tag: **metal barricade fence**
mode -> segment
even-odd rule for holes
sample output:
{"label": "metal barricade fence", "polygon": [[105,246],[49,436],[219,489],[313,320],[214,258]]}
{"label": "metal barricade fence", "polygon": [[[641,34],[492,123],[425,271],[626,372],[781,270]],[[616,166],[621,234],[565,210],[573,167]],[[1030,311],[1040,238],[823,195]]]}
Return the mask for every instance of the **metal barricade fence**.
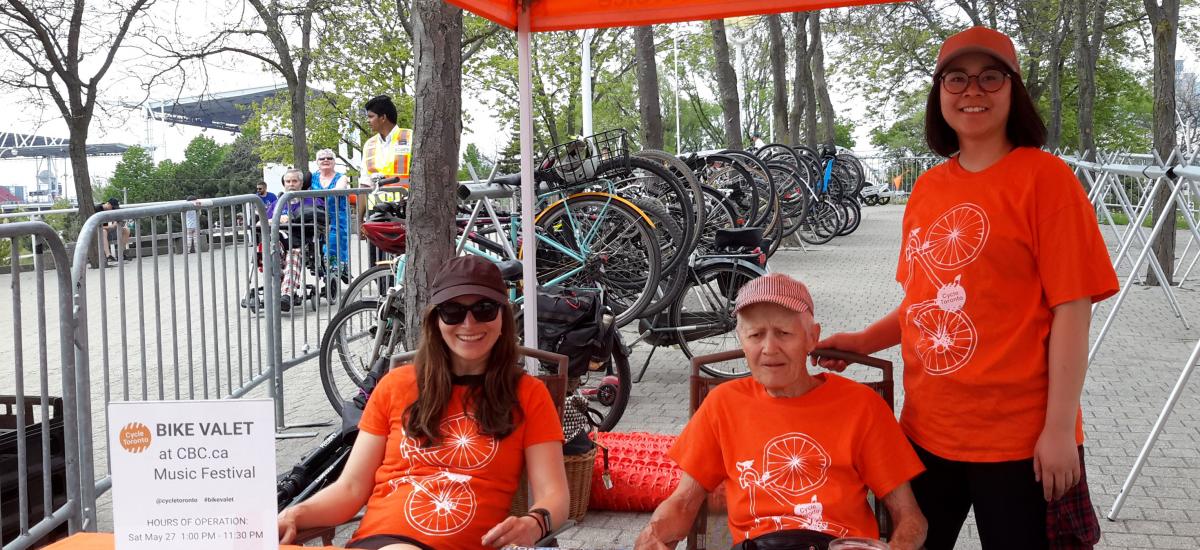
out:
{"label": "metal barricade fence", "polygon": [[[272,349],[277,355],[272,359],[277,365],[275,402],[278,428],[311,426],[320,424],[287,425],[285,419],[290,410],[284,404],[284,372],[317,358],[325,329],[340,307],[342,294],[358,275],[373,266],[371,246],[361,234],[359,220],[349,199],[354,196],[356,202],[366,200],[371,190],[360,188],[284,192],[279,198],[270,214],[267,243],[273,252],[265,256],[265,272],[274,274],[268,278],[263,304],[277,322],[271,326],[273,340],[279,344]],[[325,402],[315,367],[298,372],[295,387],[304,393],[299,403],[305,403],[313,399]]]}
{"label": "metal barricade fence", "polygon": [[[114,400],[166,400],[238,398],[252,393],[274,397],[274,383],[255,389],[273,378],[271,311],[242,306],[242,300],[263,286],[262,266],[268,265],[258,254],[267,223],[263,203],[255,194],[189,202],[182,201],[100,212],[85,221],[74,254],[71,273],[76,317],[76,376],[79,386],[81,458],[80,471],[85,522],[96,524],[96,498],[112,486],[107,461],[97,466],[92,459],[100,448],[107,458],[106,404]],[[97,254],[100,266],[89,266],[89,253]]]}
{"label": "metal barricade fence", "polygon": [[868,156],[858,158],[863,166],[865,179],[868,185],[877,185],[886,184],[893,193],[904,195],[911,194],[914,185],[918,176],[944,160],[935,156],[890,157],[886,156]]}
{"label": "metal barricade fence", "polygon": [[[0,313],[0,322],[11,327],[12,345],[0,347],[0,364],[13,366],[13,375],[0,377],[0,541],[5,550],[30,548],[84,528],[80,490],[80,442],[76,431],[79,414],[75,374],[74,321],[67,254],[63,243],[52,227],[39,221],[0,224],[0,251],[9,264],[11,319]],[[49,285],[43,254],[32,254],[26,263],[22,252],[40,248],[48,252],[56,268]],[[27,367],[38,367],[38,376],[26,377]],[[47,311],[47,303],[56,304],[58,308]],[[57,356],[51,352],[57,346]]]}

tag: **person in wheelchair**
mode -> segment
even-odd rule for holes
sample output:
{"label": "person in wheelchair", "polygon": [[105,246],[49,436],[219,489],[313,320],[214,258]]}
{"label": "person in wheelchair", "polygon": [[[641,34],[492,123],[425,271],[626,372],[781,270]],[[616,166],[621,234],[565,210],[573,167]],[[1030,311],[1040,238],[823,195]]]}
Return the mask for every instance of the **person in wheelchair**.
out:
{"label": "person in wheelchair", "polygon": [[[281,311],[289,311],[292,306],[300,305],[306,297],[316,299],[318,293],[314,287],[311,292],[304,286],[302,276],[305,265],[317,279],[325,279],[328,271],[323,255],[319,253],[326,241],[328,232],[324,202],[319,198],[308,197],[303,199],[294,199],[286,202],[276,201],[267,212],[268,218],[280,211],[280,243],[284,257],[282,268],[283,276],[281,284]],[[283,177],[284,192],[300,191],[305,180],[304,173],[297,169],[287,170]]]}
{"label": "person in wheelchair", "polygon": [[[341,476],[331,485],[304,502],[280,512],[278,524],[281,543],[290,543],[298,530],[343,524],[366,504],[366,513],[347,547],[385,550],[500,548],[510,544],[530,546],[567,519],[568,493],[562,453],[563,432],[546,385],[525,373],[519,360],[515,321],[498,266],[480,256],[455,257],[436,275],[421,327],[421,338],[414,364],[396,367],[381,378],[369,397],[359,425],[360,430]],[[531,509],[527,515],[508,515],[523,470],[529,475]]]}
{"label": "person in wheelchair", "polygon": [[868,488],[887,509],[893,522],[889,542],[893,550],[920,549],[927,527],[908,482],[924,469],[885,401],[870,388],[832,373],[809,374],[806,364],[821,331],[814,319],[812,298],[804,284],[786,275],[774,273],[751,280],[741,289],[736,300],[737,332],[752,376],[720,384],[704,400],[668,453],[684,472],[676,491],[660,504],[637,540],[636,549],[666,549],[687,536],[704,499],[723,484],[733,549],[824,549],[838,537],[880,538],[877,523],[867,499]]}

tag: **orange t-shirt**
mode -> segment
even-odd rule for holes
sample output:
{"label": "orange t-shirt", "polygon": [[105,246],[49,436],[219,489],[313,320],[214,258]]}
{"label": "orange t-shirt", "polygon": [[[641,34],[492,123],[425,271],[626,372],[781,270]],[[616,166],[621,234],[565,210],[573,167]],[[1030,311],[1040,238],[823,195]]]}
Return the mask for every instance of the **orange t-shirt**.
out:
{"label": "orange t-shirt", "polygon": [[725,482],[729,527],[735,543],[776,531],[803,529],[825,532],[836,537],[851,536],[878,537],[878,527],[867,501],[867,489],[883,497],[924,469],[884,400],[868,387],[834,374],[824,373],[815,376],[825,383],[796,398],[773,398],[751,377],[719,384],[706,398],[667,454],[710,493]]}
{"label": "orange t-shirt", "polygon": [[518,396],[522,419],[511,434],[500,440],[480,434],[474,420],[462,409],[467,386],[455,385],[441,424],[442,444],[422,449],[415,440],[406,436],[402,418],[405,410],[417,397],[415,367],[405,366],[394,369],[382,378],[367,403],[359,427],[364,432],[387,437],[385,456],[375,475],[375,486],[354,539],[383,534],[407,536],[439,549],[480,549],[483,534],[507,517],[523,469],[525,448],[536,444],[563,439],[561,425],[545,384],[526,374],[519,383]]}
{"label": "orange t-shirt", "polygon": [[[1085,297],[1095,302],[1113,295],[1119,287],[1090,202],[1069,167],[1057,157],[1034,148],[1016,148],[992,166],[975,174],[962,169],[955,157],[927,171],[917,180],[903,217],[904,244],[896,275],[906,292],[900,308],[905,397],[900,423],[914,443],[948,460],[984,462],[1030,459],[1044,425],[1048,394],[1048,346],[1053,307]],[[1083,442],[1082,419],[1077,415],[1077,443]]]}

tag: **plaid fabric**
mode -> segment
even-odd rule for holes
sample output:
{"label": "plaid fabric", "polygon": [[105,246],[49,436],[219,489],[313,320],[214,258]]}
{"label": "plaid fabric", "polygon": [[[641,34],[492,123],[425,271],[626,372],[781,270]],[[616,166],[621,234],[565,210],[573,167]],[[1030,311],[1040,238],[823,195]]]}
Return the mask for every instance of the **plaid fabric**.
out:
{"label": "plaid fabric", "polygon": [[1079,446],[1081,472],[1080,481],[1060,499],[1050,502],[1047,507],[1047,520],[1046,525],[1050,550],[1068,550],[1091,549],[1099,541],[1101,533],[1096,514],[1090,496],[1087,484],[1083,447]]}

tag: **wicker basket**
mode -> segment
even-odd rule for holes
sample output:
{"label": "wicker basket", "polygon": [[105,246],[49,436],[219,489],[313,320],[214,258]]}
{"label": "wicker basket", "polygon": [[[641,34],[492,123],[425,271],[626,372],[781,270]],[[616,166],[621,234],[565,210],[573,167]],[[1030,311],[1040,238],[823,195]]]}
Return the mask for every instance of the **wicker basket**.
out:
{"label": "wicker basket", "polygon": [[[569,498],[568,518],[579,522],[586,516],[591,490],[591,482],[596,452],[595,447],[583,454],[563,456],[568,486]],[[523,474],[510,509],[511,514],[516,516],[523,515],[529,510],[527,477]]]}

